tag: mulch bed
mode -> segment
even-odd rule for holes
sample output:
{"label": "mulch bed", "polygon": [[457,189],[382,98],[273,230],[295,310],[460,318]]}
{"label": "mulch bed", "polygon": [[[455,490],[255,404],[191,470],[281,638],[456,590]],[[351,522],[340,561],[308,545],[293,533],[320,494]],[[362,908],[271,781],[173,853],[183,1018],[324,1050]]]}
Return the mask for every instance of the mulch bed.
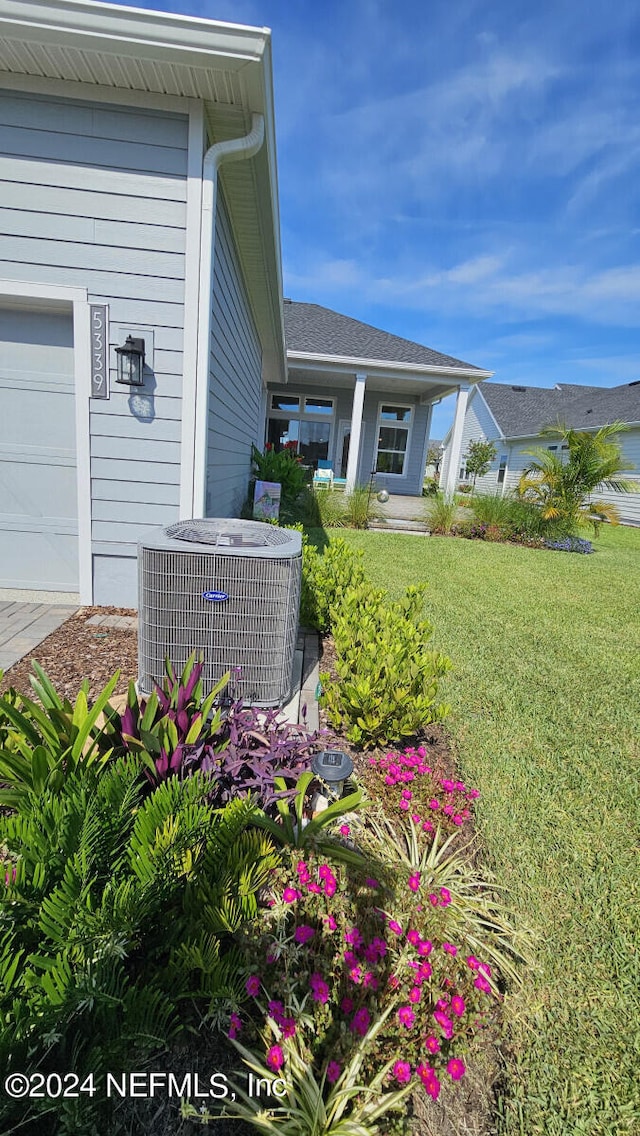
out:
{"label": "mulch bed", "polygon": [[88,620],[94,615],[135,616],[135,611],[123,608],[83,607],[68,619],[33,650],[6,672],[0,682],[0,692],[12,687],[28,696],[33,694],[29,680],[34,659],[42,666],[60,695],[74,702],[83,679],[89,678],[90,698],[95,698],[117,670],[122,672],[114,694],[126,693],[129,681],[137,677],[137,633],[132,630],[119,630],[88,624]]}
{"label": "mulch bed", "polygon": [[[41,665],[60,694],[73,702],[83,679],[89,679],[90,698],[95,698],[117,669],[121,672],[114,696],[126,693],[129,682],[137,678],[137,635],[135,630],[120,630],[87,624],[92,615],[136,615],[130,609],[83,607],[37,647],[6,672],[0,682],[0,693],[11,687],[28,695],[34,694],[29,681],[34,659]],[[500,1075],[497,1040],[486,1035],[477,1040],[467,1062],[468,1073],[457,1087],[444,1082],[440,1100],[435,1104],[419,1092],[413,1097],[413,1136],[486,1136],[492,1129],[492,1118],[495,1108],[495,1087]],[[457,777],[455,753],[445,731],[438,725],[429,725],[421,734],[406,741],[405,745],[423,745],[427,751],[429,763],[438,777]],[[351,755],[358,777],[372,796],[384,801],[384,785],[372,770],[368,758],[388,752],[389,747],[362,752],[329,727],[325,713],[320,710],[320,723],[329,733],[331,743]],[[161,1136],[195,1131],[190,1122],[180,1123],[173,1110],[165,1108],[154,1119],[154,1130]],[[335,673],[333,643],[329,636],[323,640],[320,669]],[[128,1119],[130,1133],[148,1132],[148,1109],[143,1118],[133,1109]],[[233,1122],[238,1134],[246,1129]],[[227,1126],[216,1129],[222,1136]],[[465,844],[470,834],[466,825]]]}

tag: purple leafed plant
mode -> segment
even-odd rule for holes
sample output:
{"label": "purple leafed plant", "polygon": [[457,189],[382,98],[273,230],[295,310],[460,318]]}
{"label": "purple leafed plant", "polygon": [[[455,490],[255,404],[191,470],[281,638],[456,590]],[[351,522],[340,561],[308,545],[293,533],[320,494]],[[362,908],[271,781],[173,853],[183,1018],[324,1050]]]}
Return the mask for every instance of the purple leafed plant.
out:
{"label": "purple leafed plant", "polygon": [[222,725],[223,748],[202,760],[200,768],[211,771],[215,776],[215,803],[222,805],[234,797],[252,794],[263,809],[270,815],[276,814],[276,800],[291,797],[295,794],[295,784],[284,793],[276,790],[273,779],[279,775],[295,783],[300,775],[310,769],[312,755],[317,745],[317,735],[306,731],[303,727],[285,722],[278,710],[246,707],[241,700],[232,704]]}
{"label": "purple leafed plant", "polygon": [[222,714],[219,708],[211,715],[214,703],[228,684],[229,674],[225,675],[205,699],[201,677],[204,663],[192,655],[178,679],[169,660],[164,663],[166,673],[162,686],[154,682],[154,690],[148,700],[138,698],[134,685],[130,684],[126,709],[112,720],[113,732],[124,748],[149,755],[151,760],[146,771],[150,781],[155,784],[173,775],[183,776],[203,767],[203,762],[211,759],[225,742],[221,732]]}
{"label": "purple leafed plant", "polygon": [[[226,712],[219,707],[212,713],[215,700],[220,701],[229,679],[227,674],[204,699],[201,678],[203,664],[192,656],[178,679],[168,659],[165,665],[166,675],[161,686],[157,684],[148,700],[139,699],[132,684],[129,690],[127,706],[123,713],[112,718],[110,744],[148,755],[146,774],[153,786],[171,776],[186,777],[199,770],[211,776],[211,802],[215,807],[223,805],[233,797],[251,795],[269,815],[277,814],[276,801],[294,796],[297,778],[310,768],[312,754],[317,744],[316,735],[284,721],[279,711],[274,709],[263,710],[245,706],[241,700],[230,703]],[[282,792],[275,788],[274,778],[281,775],[292,783],[292,788]]]}

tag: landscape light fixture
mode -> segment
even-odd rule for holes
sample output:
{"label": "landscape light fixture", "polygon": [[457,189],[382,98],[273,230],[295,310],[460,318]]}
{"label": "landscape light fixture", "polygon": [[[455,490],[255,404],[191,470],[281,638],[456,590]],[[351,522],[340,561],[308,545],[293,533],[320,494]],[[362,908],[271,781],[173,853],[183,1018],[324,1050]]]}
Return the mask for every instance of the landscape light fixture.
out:
{"label": "landscape light fixture", "polygon": [[117,363],[117,383],[132,386],[142,386],[144,381],[145,340],[141,338],[135,338],[128,334],[124,346],[116,347]]}
{"label": "landscape light fixture", "polygon": [[313,756],[311,765],[313,773],[324,782],[338,796],[342,795],[344,783],[351,775],[354,769],[354,764],[351,758],[343,752],[338,750],[325,750],[317,753]]}

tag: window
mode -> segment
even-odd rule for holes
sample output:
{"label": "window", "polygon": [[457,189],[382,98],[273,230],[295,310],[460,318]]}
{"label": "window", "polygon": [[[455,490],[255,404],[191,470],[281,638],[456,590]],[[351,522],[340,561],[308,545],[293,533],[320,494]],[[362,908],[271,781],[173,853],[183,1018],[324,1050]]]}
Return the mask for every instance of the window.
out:
{"label": "window", "polygon": [[506,468],[507,468],[508,454],[501,454],[500,456],[497,477],[497,484],[503,484],[505,480]]}
{"label": "window", "polygon": [[305,412],[308,413],[327,415],[331,416],[333,413],[333,400],[325,398],[305,398]]}
{"label": "window", "polygon": [[277,452],[285,448],[291,448],[302,458],[305,463],[316,468],[319,460],[327,461],[329,457],[334,409],[334,400],[330,398],[281,394],[271,394],[271,412],[267,426],[267,442]]}
{"label": "window", "polygon": [[407,455],[409,448],[410,431],[412,416],[412,408],[407,406],[398,406],[382,404],[379,411],[378,422],[378,436],[376,462],[376,472],[401,476],[405,473]]}
{"label": "window", "polygon": [[272,403],[271,401],[272,410],[293,413],[298,413],[300,409],[300,401],[297,396],[277,395],[272,395]]}

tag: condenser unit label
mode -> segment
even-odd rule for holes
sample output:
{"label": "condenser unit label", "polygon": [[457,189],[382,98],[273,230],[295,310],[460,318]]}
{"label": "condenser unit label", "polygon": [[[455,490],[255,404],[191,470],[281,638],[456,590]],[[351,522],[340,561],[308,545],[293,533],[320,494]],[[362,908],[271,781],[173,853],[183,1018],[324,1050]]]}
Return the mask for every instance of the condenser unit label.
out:
{"label": "condenser unit label", "polygon": [[202,593],[202,598],[207,601],[214,602],[222,602],[228,600],[229,597],[227,593],[222,591],[210,590],[212,591],[206,591]]}

